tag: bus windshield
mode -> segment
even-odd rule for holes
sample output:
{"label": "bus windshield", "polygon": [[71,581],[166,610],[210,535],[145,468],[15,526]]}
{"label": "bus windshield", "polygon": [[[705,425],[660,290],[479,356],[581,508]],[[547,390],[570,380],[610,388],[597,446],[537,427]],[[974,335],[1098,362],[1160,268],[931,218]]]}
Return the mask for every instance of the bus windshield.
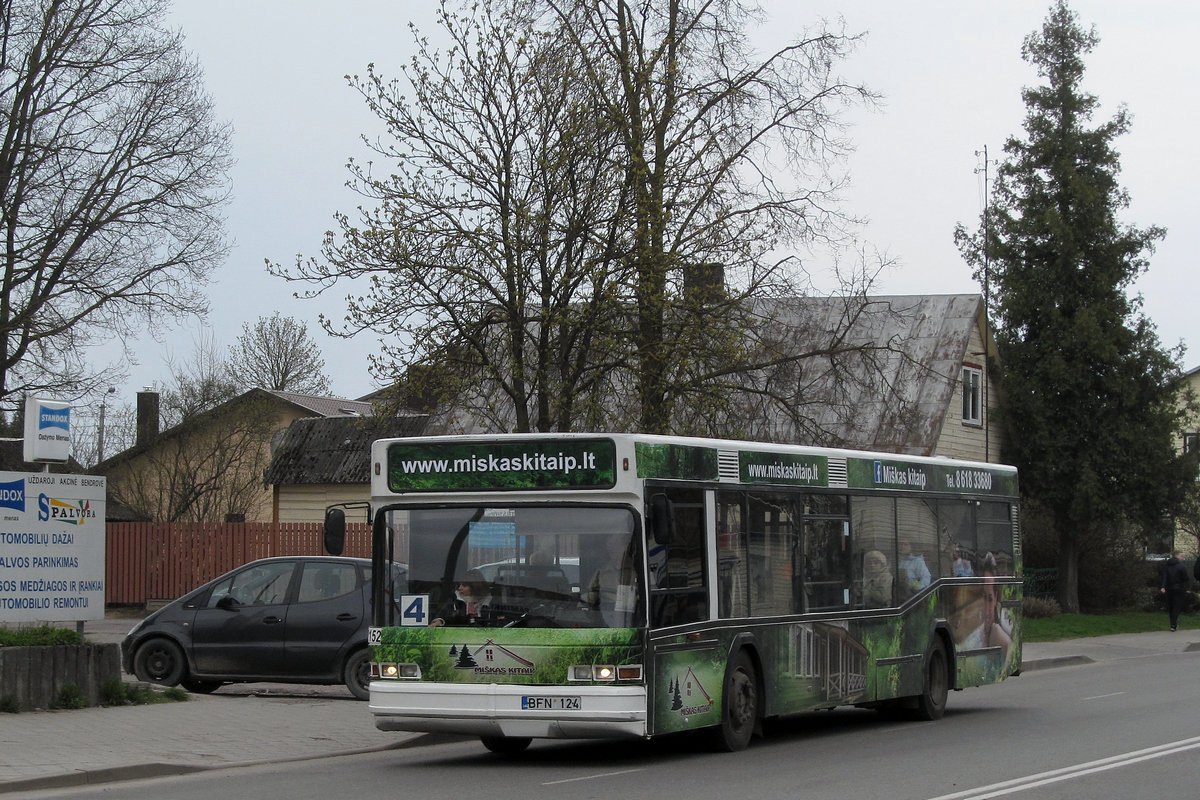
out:
{"label": "bus windshield", "polygon": [[423,507],[388,506],[382,510],[388,538],[387,554],[392,563],[407,564],[404,585],[392,585],[388,594],[393,602],[383,604],[375,623],[382,626],[511,627],[552,628],[599,627],[625,628],[645,626],[642,555],[636,515],[627,506],[490,504]]}

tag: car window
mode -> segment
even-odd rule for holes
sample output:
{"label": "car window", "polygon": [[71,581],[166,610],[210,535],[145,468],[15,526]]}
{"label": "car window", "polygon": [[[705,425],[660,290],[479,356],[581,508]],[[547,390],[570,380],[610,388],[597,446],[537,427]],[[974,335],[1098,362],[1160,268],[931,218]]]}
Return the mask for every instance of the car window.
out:
{"label": "car window", "polygon": [[310,602],[324,600],[342,596],[355,590],[357,581],[357,571],[353,564],[345,564],[322,562],[314,562],[304,564],[297,602]]}
{"label": "car window", "polygon": [[236,573],[215,586],[207,604],[209,608],[216,607],[223,598],[228,597],[230,602],[235,605],[267,605],[280,604],[285,601],[288,587],[294,567],[294,562],[276,562],[257,565]]}

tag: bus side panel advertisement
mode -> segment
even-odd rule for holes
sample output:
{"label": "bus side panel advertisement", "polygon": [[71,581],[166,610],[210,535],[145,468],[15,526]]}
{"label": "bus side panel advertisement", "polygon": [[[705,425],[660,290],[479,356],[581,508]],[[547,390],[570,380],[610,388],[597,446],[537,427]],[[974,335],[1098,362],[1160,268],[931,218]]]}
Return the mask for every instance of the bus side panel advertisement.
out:
{"label": "bus side panel advertisement", "polygon": [[[920,694],[923,684],[923,661],[930,634],[942,619],[953,644],[955,685],[960,688],[994,683],[1011,674],[1020,662],[1016,585],[987,582],[945,587],[926,596],[902,616],[773,625],[756,628],[753,642],[763,666],[765,696],[771,699],[768,713],[784,715],[843,705],[861,704]],[[653,727],[654,734],[678,732],[719,724],[726,661],[736,629],[721,630],[716,644],[706,649],[687,649],[683,638],[665,640],[666,650],[655,656]]]}
{"label": "bus side panel advertisement", "polygon": [[450,442],[415,443],[401,442],[391,444],[387,451],[388,488],[395,492],[435,491],[458,492],[545,489],[610,489],[616,484],[615,443],[609,439],[543,439],[480,443]]}
{"label": "bus side panel advertisement", "polygon": [[708,481],[716,480],[718,476],[718,462],[717,451],[713,448],[689,445],[635,442],[635,452],[637,463],[637,474],[639,478],[649,478]]}
{"label": "bus side panel advertisement", "polygon": [[1018,494],[1017,477],[1015,471],[990,468],[983,465],[959,465],[930,464],[879,458],[851,458],[847,460],[848,482],[850,488],[948,492],[960,494],[979,494],[1014,497]]}

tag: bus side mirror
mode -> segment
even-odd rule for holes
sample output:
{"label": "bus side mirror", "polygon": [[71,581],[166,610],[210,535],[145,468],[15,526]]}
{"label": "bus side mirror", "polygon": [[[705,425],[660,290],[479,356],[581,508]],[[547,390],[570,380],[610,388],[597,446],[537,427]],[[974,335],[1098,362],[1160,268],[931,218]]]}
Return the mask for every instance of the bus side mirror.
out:
{"label": "bus side mirror", "polygon": [[335,556],[341,555],[344,549],[346,525],[344,509],[339,508],[330,508],[326,511],[324,523],[323,542],[326,552]]}
{"label": "bus side mirror", "polygon": [[664,494],[660,493],[651,497],[650,512],[650,523],[655,543],[666,546],[671,544],[675,535],[675,518],[673,502]]}

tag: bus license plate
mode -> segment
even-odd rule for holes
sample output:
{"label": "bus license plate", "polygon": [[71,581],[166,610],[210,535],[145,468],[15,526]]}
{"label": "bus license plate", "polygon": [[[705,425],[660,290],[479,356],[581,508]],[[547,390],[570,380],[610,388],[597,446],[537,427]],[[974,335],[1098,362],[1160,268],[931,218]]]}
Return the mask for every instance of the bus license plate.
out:
{"label": "bus license plate", "polygon": [[577,711],[581,709],[581,698],[577,696],[521,696],[521,710],[548,710],[552,711],[567,710]]}

